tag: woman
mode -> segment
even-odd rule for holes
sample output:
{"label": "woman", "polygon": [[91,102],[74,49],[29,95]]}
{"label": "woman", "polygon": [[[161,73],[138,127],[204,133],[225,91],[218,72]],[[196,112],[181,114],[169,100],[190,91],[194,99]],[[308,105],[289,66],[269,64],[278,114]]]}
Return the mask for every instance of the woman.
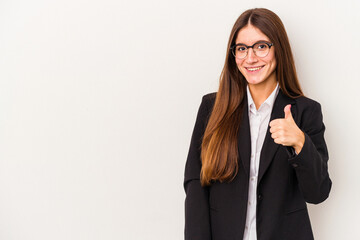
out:
{"label": "woman", "polygon": [[306,202],[317,204],[328,198],[332,183],[329,177],[327,164],[328,154],[324,136],[325,127],[322,120],[321,107],[319,103],[304,96],[297,78],[294,62],[288,38],[284,27],[279,17],[268,9],[255,8],[245,11],[236,21],[230,35],[225,65],[222,72],[218,92],[203,96],[195,124],[185,169],[184,187],[186,192],[185,209],[185,240],[237,240],[241,239],[278,240],[286,239],[295,240],[308,240],[313,238]]}

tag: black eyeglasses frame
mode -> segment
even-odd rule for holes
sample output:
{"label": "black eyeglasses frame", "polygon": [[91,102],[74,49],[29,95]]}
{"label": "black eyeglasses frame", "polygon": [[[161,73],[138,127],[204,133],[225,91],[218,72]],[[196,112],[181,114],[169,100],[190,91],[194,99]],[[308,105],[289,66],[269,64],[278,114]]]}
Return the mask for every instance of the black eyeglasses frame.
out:
{"label": "black eyeglasses frame", "polygon": [[[269,52],[271,48],[274,44],[272,43],[267,42],[263,41],[260,41],[253,44],[254,45],[248,46],[246,45],[241,43],[234,45],[230,47],[232,53],[235,58],[236,58],[234,51],[234,49],[238,46],[243,46],[247,48],[246,54],[243,58],[239,58],[237,59],[242,59],[246,58],[247,54],[248,54],[248,50],[249,48],[253,48],[256,44],[262,43],[266,44],[269,48]],[[258,56],[257,56],[255,52],[254,52],[257,57],[260,57]],[[268,55],[264,56],[265,57]]]}

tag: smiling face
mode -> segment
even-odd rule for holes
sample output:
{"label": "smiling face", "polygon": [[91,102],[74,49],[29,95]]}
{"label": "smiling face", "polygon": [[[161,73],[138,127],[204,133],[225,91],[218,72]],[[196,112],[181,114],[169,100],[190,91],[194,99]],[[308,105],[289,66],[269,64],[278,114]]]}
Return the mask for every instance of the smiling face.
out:
{"label": "smiling face", "polygon": [[[270,49],[270,51],[266,57],[261,58],[255,55],[253,49],[249,47],[248,52],[246,57],[242,59],[235,58],[236,63],[239,70],[243,75],[246,79],[249,85],[261,85],[274,84],[276,81],[276,71],[275,71],[277,63],[276,63],[274,47],[273,45]],[[248,25],[241,29],[238,33],[235,44],[241,43],[250,46],[257,42],[261,41],[270,42],[269,38],[264,34],[257,28],[252,25]]]}

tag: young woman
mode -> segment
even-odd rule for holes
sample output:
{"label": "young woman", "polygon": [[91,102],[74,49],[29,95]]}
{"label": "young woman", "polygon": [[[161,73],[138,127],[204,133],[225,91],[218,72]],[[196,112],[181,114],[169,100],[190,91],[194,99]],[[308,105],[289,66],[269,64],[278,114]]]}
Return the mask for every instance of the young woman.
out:
{"label": "young woman", "polygon": [[322,118],[321,107],[319,103],[303,95],[296,73],[294,62],[288,38],[284,27],[279,17],[271,11],[263,8],[246,10],[236,21],[230,35],[225,64],[220,79],[219,91],[203,96],[195,124],[185,169],[184,187],[186,192],[185,209],[185,240],[192,240],[288,240],[308,240],[313,238],[306,202],[317,204],[328,198],[332,183],[329,177],[327,164],[328,154],[324,136],[325,127]]}

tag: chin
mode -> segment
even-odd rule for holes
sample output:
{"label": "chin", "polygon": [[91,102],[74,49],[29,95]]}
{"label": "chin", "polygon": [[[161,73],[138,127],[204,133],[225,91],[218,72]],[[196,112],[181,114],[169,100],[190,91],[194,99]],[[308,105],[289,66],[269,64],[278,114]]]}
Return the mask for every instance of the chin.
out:
{"label": "chin", "polygon": [[250,78],[246,78],[248,83],[249,84],[250,84],[254,85],[259,84],[263,82],[265,82],[261,79],[256,79]]}

